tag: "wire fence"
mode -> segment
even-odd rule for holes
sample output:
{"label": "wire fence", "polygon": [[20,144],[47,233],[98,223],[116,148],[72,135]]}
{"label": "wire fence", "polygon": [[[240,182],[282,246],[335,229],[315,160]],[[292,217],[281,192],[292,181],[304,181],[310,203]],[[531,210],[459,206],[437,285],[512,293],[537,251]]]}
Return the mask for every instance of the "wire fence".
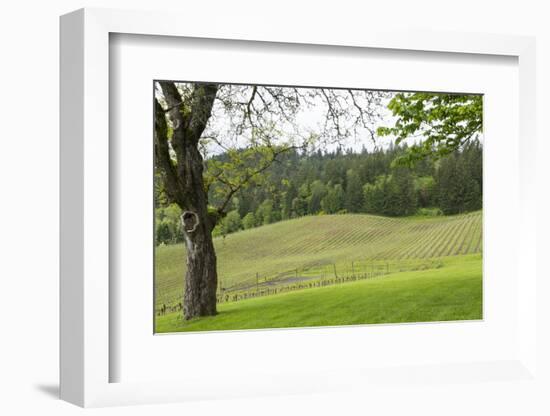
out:
{"label": "wire fence", "polygon": [[[379,278],[395,273],[443,268],[443,262],[440,258],[431,259],[408,259],[393,261],[379,261],[359,260],[342,263],[333,263],[315,264],[271,274],[253,273],[250,277],[235,283],[220,278],[218,282],[217,303],[237,302],[241,300],[273,295],[307,289],[343,284],[360,280]],[[158,305],[156,311],[157,315],[163,315],[168,313],[182,310],[183,306],[181,302],[168,305]]]}

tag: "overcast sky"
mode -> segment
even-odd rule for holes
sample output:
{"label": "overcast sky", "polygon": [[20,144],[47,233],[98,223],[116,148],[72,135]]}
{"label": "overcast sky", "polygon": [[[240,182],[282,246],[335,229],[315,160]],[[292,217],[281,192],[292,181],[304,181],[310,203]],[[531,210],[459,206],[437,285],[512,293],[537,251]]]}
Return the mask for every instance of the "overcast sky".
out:
{"label": "overcast sky", "polygon": [[[366,117],[368,128],[353,129],[353,133],[336,143],[332,137],[316,141],[317,147],[324,151],[334,151],[339,145],[346,149],[351,148],[358,152],[364,147],[372,151],[375,147],[386,148],[396,139],[391,136],[380,137],[375,135],[374,141],[371,132],[375,132],[378,127],[384,126],[389,127],[394,125],[396,119],[387,108],[389,101],[395,96],[396,92],[386,92],[381,96],[372,91],[358,90],[353,90],[355,103],[349,100],[350,95],[348,91],[325,89],[329,97],[347,99],[350,117],[347,121],[351,123],[357,113],[357,107],[368,108],[370,113],[377,113],[374,117]],[[224,107],[222,97],[226,94],[231,97],[230,101],[241,103],[242,109],[252,96],[252,86],[245,85],[239,86],[221,84],[212,114],[203,136],[208,137],[215,137],[217,141],[209,140],[206,149],[207,155],[222,153],[226,148],[241,148],[249,145],[252,132],[250,128],[240,131],[234,126],[242,120],[243,109],[231,112]],[[297,88],[301,93],[313,95],[308,105],[304,104],[300,105],[291,122],[285,120],[275,105],[275,114],[268,118],[268,122],[263,124],[273,124],[274,133],[270,136],[276,137],[274,143],[287,143],[292,140],[296,144],[315,134],[323,132],[329,111],[328,100],[327,95],[320,93],[321,89],[311,88]],[[253,100],[253,108],[261,108],[263,101],[269,101],[269,96],[263,88],[258,86],[258,91],[263,91],[264,96],[260,97],[256,95]],[[181,91],[188,90],[192,87],[193,83],[176,83]],[[290,95],[294,92],[293,88],[283,88],[283,94]],[[409,144],[420,141],[417,137],[408,140]],[[157,97],[162,99],[161,89],[157,87]],[[369,101],[367,97],[377,96],[377,100]],[[215,142],[221,143],[223,147]]]}

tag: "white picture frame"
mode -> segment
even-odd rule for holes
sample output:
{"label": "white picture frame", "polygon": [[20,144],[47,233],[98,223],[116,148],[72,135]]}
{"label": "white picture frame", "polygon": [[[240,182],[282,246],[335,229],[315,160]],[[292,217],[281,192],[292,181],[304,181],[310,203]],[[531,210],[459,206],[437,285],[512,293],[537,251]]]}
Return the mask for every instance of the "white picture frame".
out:
{"label": "white picture frame", "polygon": [[[486,378],[520,384],[528,380],[532,387],[540,388],[544,376],[537,365],[537,303],[536,236],[535,198],[532,180],[536,161],[535,39],[526,37],[464,33],[439,33],[401,30],[388,26],[378,29],[351,28],[331,34],[312,24],[308,29],[288,27],[283,31],[276,25],[265,24],[251,29],[244,34],[236,33],[231,22],[221,18],[207,28],[198,21],[186,19],[186,25],[180,25],[184,17],[173,13],[125,11],[101,9],[83,9],[61,17],[61,340],[61,398],[83,407],[168,402],[221,397],[237,397],[276,394],[316,393],[349,389],[373,388],[381,383],[399,384],[416,377],[434,390],[434,382],[465,382],[480,386]],[[368,371],[337,369],[321,378],[317,373],[283,373],[264,379],[238,383],[229,387],[204,377],[177,381],[135,382],[111,382],[110,365],[119,358],[110,348],[110,299],[109,204],[110,175],[109,137],[109,35],[115,33],[259,42],[277,42],[283,44],[328,45],[335,47],[375,48],[389,50],[427,51],[436,53],[500,55],[518,58],[519,71],[519,134],[520,194],[518,223],[517,264],[523,275],[517,291],[517,354],[505,360],[456,364],[450,362],[437,365],[418,365],[415,369],[381,368]]]}

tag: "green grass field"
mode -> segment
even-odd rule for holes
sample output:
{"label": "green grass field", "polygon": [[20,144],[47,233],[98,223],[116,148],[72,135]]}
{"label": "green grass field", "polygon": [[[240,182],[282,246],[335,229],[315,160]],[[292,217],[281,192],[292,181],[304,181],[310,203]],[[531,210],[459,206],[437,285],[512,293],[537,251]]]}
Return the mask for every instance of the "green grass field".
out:
{"label": "green grass field", "polygon": [[[480,211],[458,216],[391,218],[358,214],[313,216],[290,220],[235,233],[215,240],[220,288],[257,290],[257,285],[250,289],[256,281],[282,285],[289,275],[307,279],[337,274],[349,276],[357,272],[368,272],[380,267],[384,272],[382,276],[324,287],[319,287],[218,304],[218,316],[183,323],[180,312],[156,316],[156,332],[163,332],[357,324],[362,323],[407,322],[474,319],[481,319],[482,247],[482,215]],[[162,305],[173,306],[181,302],[185,269],[185,253],[182,244],[156,247],[155,273],[156,309]],[[430,262],[438,259],[437,267]]]}
{"label": "green grass field", "polygon": [[482,299],[481,254],[445,258],[446,266],[436,270],[397,273],[383,277],[321,288],[309,289],[289,293],[220,304],[218,316],[184,321],[180,312],[157,317],[156,332],[166,332],[298,327],[361,324],[414,322],[482,319]]}

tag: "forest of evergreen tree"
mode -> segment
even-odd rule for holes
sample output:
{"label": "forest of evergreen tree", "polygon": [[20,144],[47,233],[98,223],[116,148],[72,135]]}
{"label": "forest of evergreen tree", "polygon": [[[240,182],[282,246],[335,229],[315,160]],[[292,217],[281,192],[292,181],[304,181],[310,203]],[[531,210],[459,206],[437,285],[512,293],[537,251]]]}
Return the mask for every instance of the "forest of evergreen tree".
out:
{"label": "forest of evergreen tree", "polygon": [[[214,231],[215,235],[227,234],[241,230],[308,215],[363,213],[387,216],[434,215],[451,215],[482,209],[482,144],[476,139],[447,156],[437,160],[426,158],[410,166],[395,166],[391,163],[406,151],[406,146],[394,146],[384,149],[354,151],[339,148],[331,152],[308,152],[290,151],[280,156],[278,162],[273,164],[261,185],[241,189],[233,198],[229,212]],[[181,242],[182,234],[179,230],[179,208],[174,205],[163,204],[162,199],[156,194],[156,244]],[[217,202],[215,189],[210,189],[209,195],[210,201]],[[223,160],[224,154],[215,157]]]}

